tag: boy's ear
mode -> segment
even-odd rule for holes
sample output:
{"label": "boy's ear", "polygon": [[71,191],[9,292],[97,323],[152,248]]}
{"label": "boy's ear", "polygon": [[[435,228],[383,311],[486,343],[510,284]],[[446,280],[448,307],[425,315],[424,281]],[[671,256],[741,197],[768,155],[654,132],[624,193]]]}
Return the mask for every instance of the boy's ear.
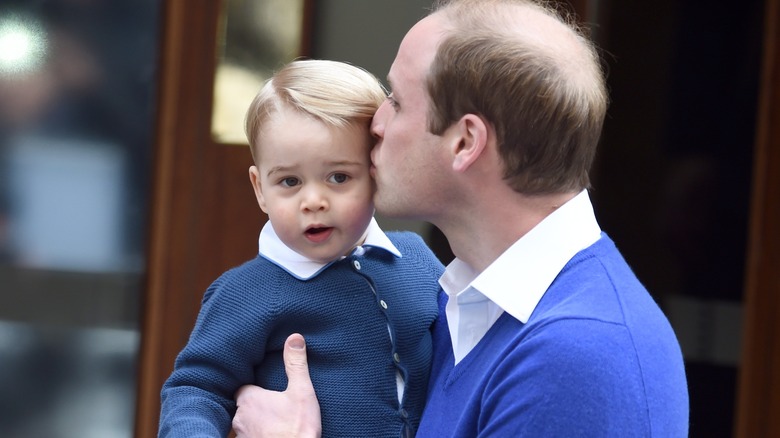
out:
{"label": "boy's ear", "polygon": [[454,140],[453,147],[454,158],[453,163],[453,170],[460,172],[466,171],[469,167],[477,161],[486,149],[488,138],[488,126],[481,117],[474,114],[466,114],[456,123],[455,127],[457,136]]}
{"label": "boy's ear", "polygon": [[259,206],[263,212],[267,214],[266,206],[263,194],[262,193],[261,181],[259,171],[256,166],[252,165],[249,169],[249,178],[251,183]]}

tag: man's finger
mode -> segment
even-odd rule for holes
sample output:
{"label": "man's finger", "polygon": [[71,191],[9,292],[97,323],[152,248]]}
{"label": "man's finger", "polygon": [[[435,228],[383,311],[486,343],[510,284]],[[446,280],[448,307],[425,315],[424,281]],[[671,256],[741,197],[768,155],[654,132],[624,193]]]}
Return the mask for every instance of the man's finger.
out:
{"label": "man's finger", "polygon": [[305,341],[302,335],[296,333],[289,336],[286,341],[283,354],[285,367],[288,379],[288,391],[292,389],[292,392],[303,391],[309,391],[314,392],[313,386],[309,375]]}
{"label": "man's finger", "polygon": [[237,437],[267,438],[290,437],[302,438],[307,437],[319,438],[321,434],[321,412],[309,374],[305,342],[301,334],[292,334],[286,340],[283,353],[285,368],[288,378],[288,389],[282,392],[272,391],[249,385],[241,387],[236,393],[237,409],[232,422]]}

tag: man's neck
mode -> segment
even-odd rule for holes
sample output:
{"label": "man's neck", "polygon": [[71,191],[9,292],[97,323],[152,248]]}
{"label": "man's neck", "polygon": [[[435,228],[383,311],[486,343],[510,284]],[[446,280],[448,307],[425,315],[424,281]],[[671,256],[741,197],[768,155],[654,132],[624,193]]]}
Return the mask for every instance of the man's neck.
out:
{"label": "man's neck", "polygon": [[448,221],[444,220],[436,224],[446,236],[454,255],[477,271],[482,272],[514,243],[526,234],[554,211],[577,195],[577,192],[538,196],[527,196],[513,192],[508,196],[484,199],[473,207],[472,211],[460,211],[453,215],[455,220]]}

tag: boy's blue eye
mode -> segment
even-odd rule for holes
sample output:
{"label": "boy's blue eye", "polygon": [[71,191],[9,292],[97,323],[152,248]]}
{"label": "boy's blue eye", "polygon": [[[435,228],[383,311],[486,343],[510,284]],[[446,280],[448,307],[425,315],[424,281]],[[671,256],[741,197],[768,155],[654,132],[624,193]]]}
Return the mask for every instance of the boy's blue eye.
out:
{"label": "boy's blue eye", "polygon": [[349,176],[343,173],[336,173],[332,175],[331,175],[329,179],[330,182],[338,184],[342,184],[346,182],[349,178]]}
{"label": "boy's blue eye", "polygon": [[299,184],[299,179],[295,177],[285,177],[287,178],[283,178],[280,182],[281,185],[287,187],[293,187]]}

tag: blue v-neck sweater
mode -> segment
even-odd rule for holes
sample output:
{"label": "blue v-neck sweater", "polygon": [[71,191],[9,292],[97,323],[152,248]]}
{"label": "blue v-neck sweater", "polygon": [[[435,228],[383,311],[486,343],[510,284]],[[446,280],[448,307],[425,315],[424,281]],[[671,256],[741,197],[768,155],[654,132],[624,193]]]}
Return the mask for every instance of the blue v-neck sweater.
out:
{"label": "blue v-neck sweater", "polygon": [[[444,269],[419,236],[408,232],[386,234],[403,256],[397,257],[383,249],[372,248],[359,256],[354,254],[330,265],[311,280],[298,280],[283,269],[261,256],[225,273],[208,288],[194,329],[188,343],[176,360],[174,371],[163,387],[159,437],[227,437],[235,410],[234,393],[243,384],[256,384],[270,390],[284,390],[287,385],[282,356],[284,342],[290,333],[299,332],[306,338],[309,369],[321,409],[323,437],[395,437],[414,432],[419,422],[425,399],[432,355],[431,326],[437,315],[438,279]],[[399,404],[396,381],[397,370],[405,377],[404,401]]]}
{"label": "blue v-neck sweater", "polygon": [[434,360],[427,404],[417,437],[688,437],[688,393],[681,351],[668,321],[654,301],[632,272],[609,238],[603,234],[599,241],[576,255],[562,270],[547,291],[525,325],[505,312],[472,351],[455,367],[444,307],[447,295],[441,295],[440,316],[434,327]]}

